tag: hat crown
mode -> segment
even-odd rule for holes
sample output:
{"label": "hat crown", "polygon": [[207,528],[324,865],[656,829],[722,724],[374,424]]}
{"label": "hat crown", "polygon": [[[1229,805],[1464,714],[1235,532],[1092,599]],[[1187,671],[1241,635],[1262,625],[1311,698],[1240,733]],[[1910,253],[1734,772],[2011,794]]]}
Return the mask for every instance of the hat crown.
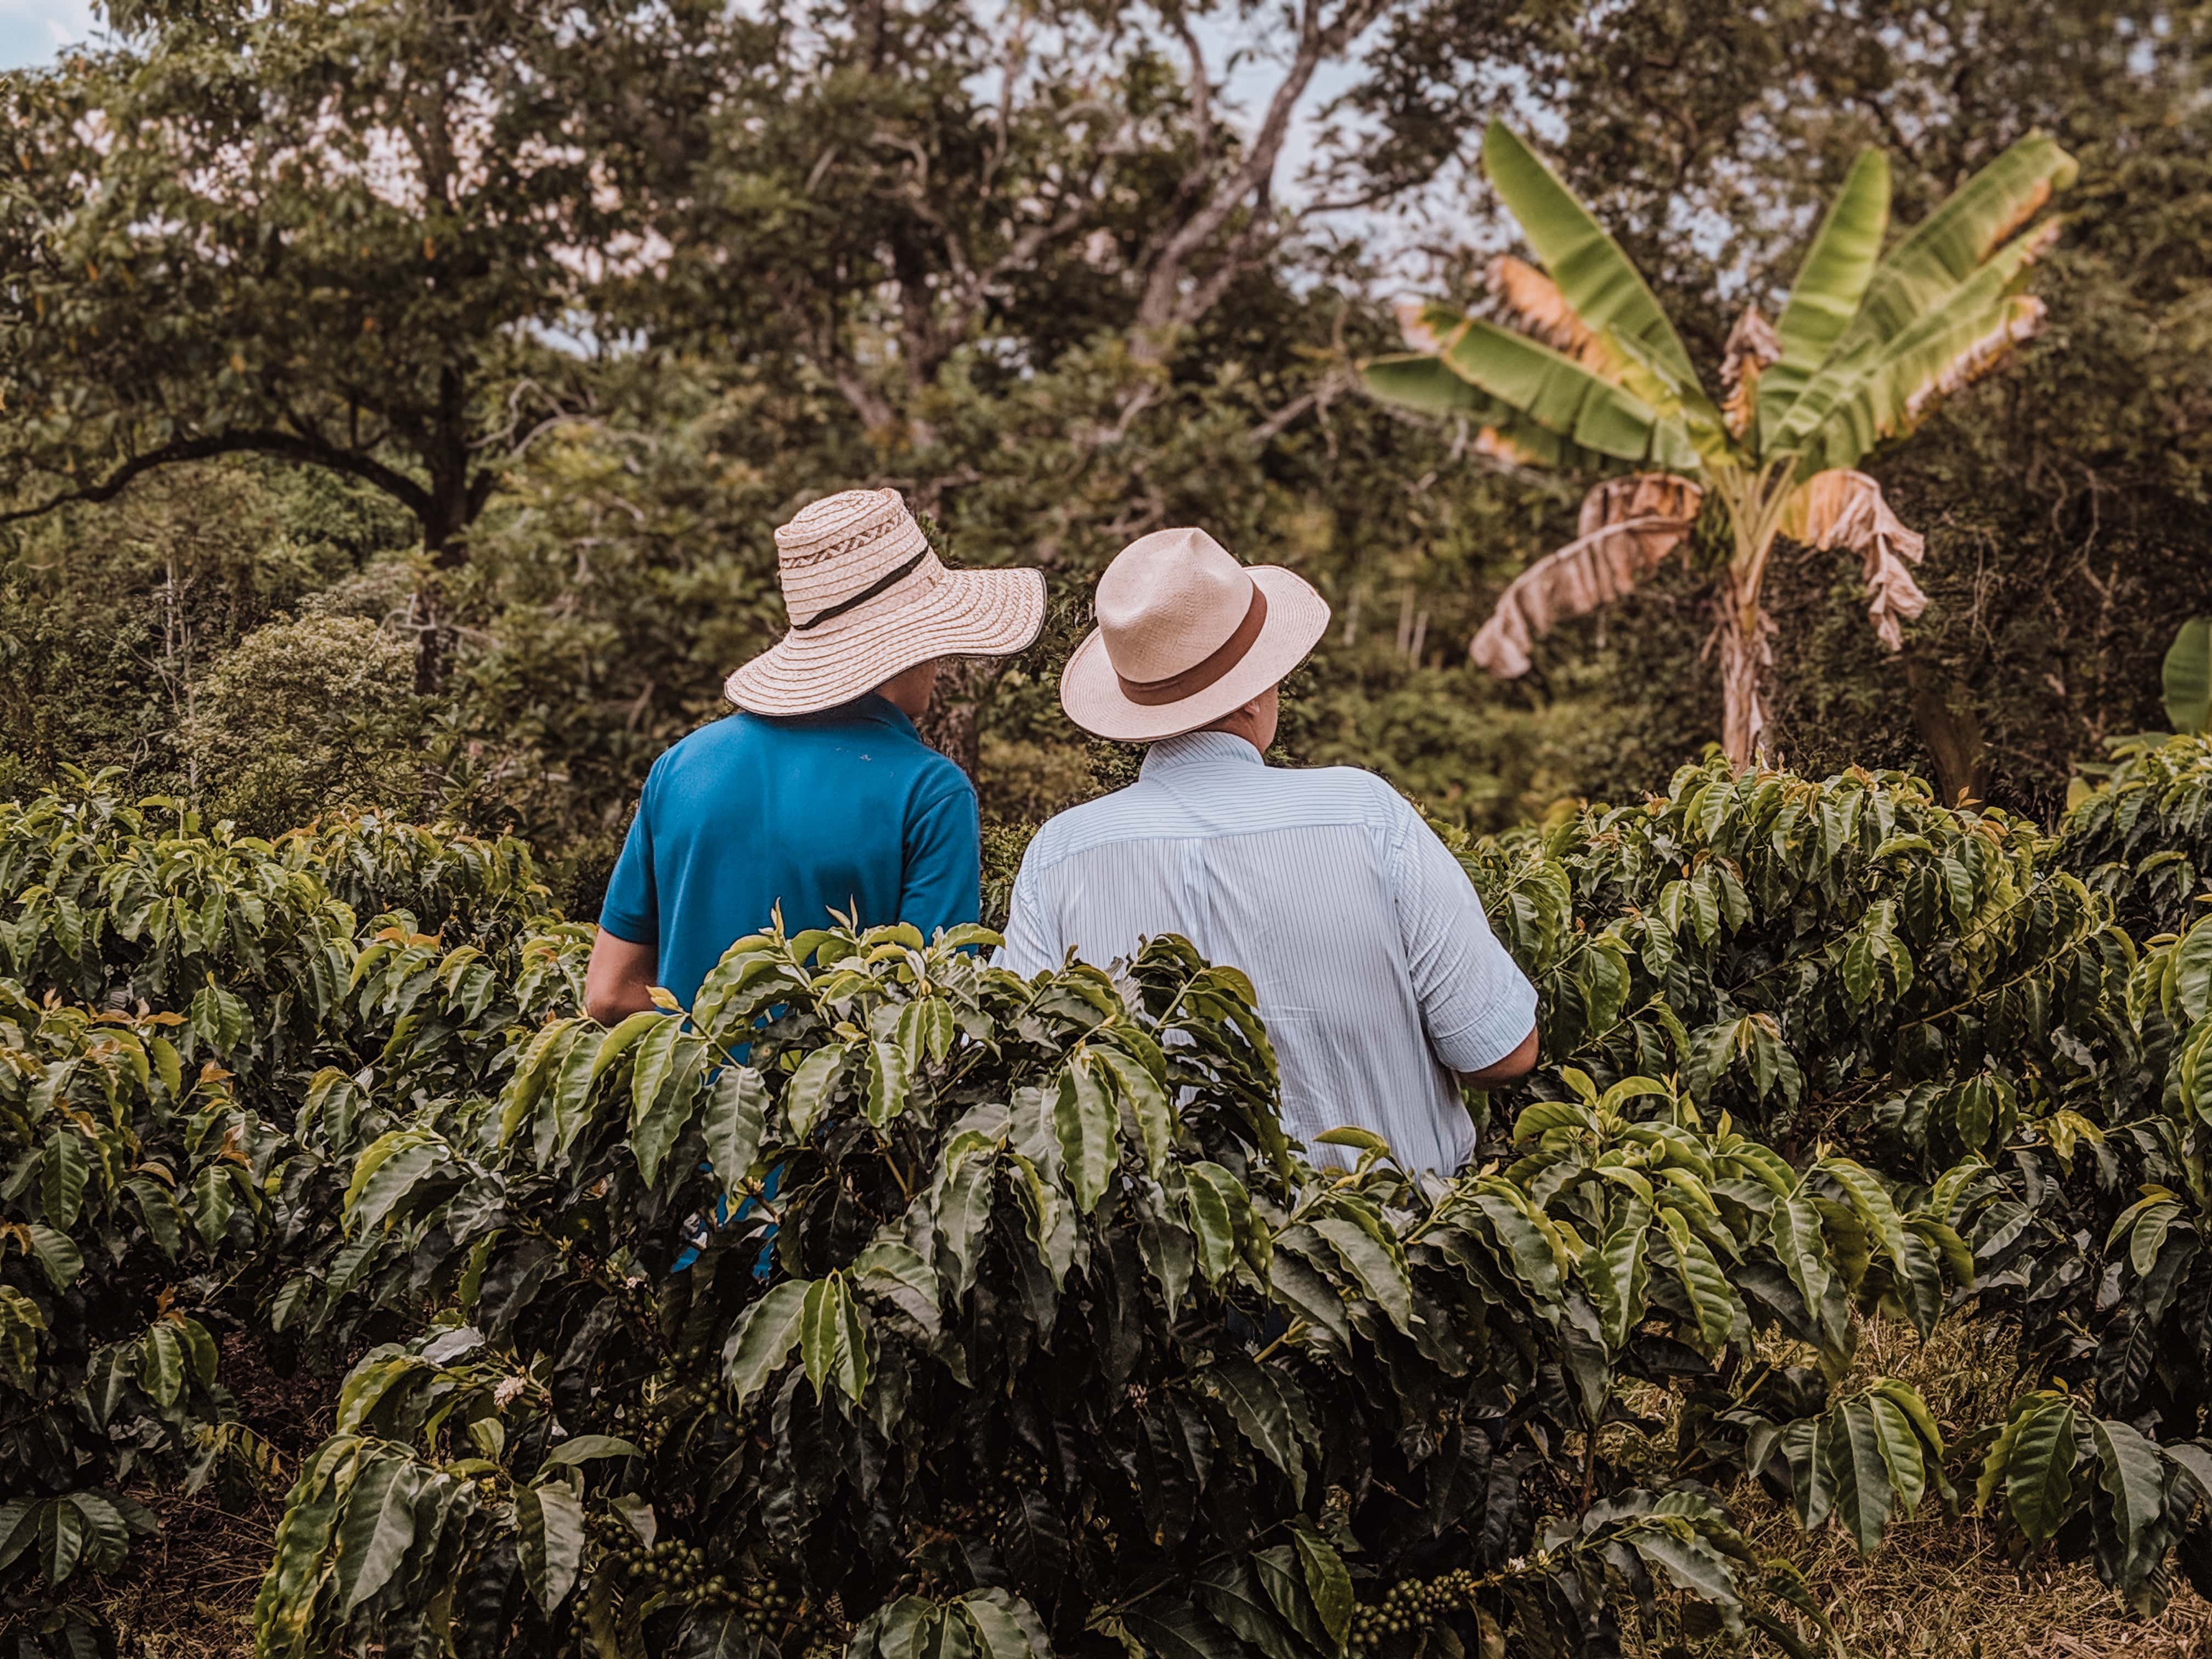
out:
{"label": "hat crown", "polygon": [[938,562],[898,491],[887,489],[843,491],[811,502],[775,531],[781,584],[791,621],[797,624],[865,590],[918,556],[926,567]]}
{"label": "hat crown", "polygon": [[1247,569],[1202,529],[1179,528],[1152,532],[1130,544],[1111,563],[1098,582],[1094,606],[1104,649],[1115,672],[1125,680],[1142,684],[1164,680],[1190,670],[1219,650],[1243,622],[1252,605],[1255,585]]}

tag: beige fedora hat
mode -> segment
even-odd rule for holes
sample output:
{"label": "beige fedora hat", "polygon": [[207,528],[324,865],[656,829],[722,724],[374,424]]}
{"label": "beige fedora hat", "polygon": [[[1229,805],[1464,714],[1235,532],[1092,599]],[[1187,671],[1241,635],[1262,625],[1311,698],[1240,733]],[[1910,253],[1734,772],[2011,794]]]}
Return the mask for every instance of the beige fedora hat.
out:
{"label": "beige fedora hat", "polygon": [[939,562],[896,490],[842,492],[810,504],[775,532],[781,586],[791,625],[784,639],[728,676],[725,695],[738,708],[760,714],[790,715],[819,712],[853,700],[912,666],[937,657],[1007,655],[1026,647],[1041,630],[1045,608],[1044,576],[1029,568],[951,569]]}
{"label": "beige fedora hat", "polygon": [[1182,528],[1155,532],[1132,543],[1117,556],[1098,581],[1095,603],[1098,628],[1075,650],[1061,676],[1062,708],[1078,725],[1103,738],[1149,742],[1207,726],[1279,683],[1302,662],[1323,635],[1331,614],[1327,602],[1302,577],[1278,566],[1244,567],[1202,530]]}

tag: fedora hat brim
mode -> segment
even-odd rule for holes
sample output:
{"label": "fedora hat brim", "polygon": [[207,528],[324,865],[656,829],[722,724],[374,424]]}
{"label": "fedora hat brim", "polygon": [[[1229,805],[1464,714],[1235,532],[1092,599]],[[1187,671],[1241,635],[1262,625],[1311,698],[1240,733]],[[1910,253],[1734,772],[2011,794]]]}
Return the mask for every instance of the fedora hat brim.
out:
{"label": "fedora hat brim", "polygon": [[1043,573],[1030,568],[957,569],[941,568],[937,581],[902,604],[896,588],[882,599],[813,629],[789,631],[780,643],[736,669],[726,680],[724,692],[732,704],[752,713],[771,715],[815,714],[851,702],[921,662],[947,656],[1003,656],[1024,650],[1042,629],[1046,596]]}
{"label": "fedora hat brim", "polygon": [[1305,659],[1325,633],[1332,612],[1326,600],[1304,579],[1280,566],[1254,566],[1247,573],[1267,598],[1267,618],[1243,657],[1218,680],[1181,701],[1163,704],[1140,703],[1128,696],[1105,651],[1102,631],[1094,629],[1072,655],[1060,678],[1060,701],[1071,720],[1095,735],[1119,741],[1147,742],[1177,736],[1211,725],[1282,681]]}

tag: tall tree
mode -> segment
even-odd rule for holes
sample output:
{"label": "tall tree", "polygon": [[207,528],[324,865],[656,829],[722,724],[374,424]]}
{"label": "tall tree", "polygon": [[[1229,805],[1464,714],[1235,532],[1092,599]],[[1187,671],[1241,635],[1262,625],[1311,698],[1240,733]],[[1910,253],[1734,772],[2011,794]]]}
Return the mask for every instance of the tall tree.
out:
{"label": "tall tree", "polygon": [[[1266,5],[1042,3],[1005,10],[963,1],[904,6],[877,3],[777,7],[772,69],[731,89],[715,112],[714,158],[670,235],[666,267],[634,282],[639,325],[661,343],[818,379],[836,388],[866,439],[866,481],[897,485],[943,522],[963,551],[1087,568],[1093,551],[1048,526],[1010,544],[964,533],[1004,514],[982,503],[1009,428],[1030,423],[1053,370],[1087,353],[1097,368],[1062,416],[1091,455],[1121,448],[1178,377],[1218,372],[1225,331],[1274,302],[1267,292],[1285,264],[1322,245],[1346,211],[1403,198],[1427,175],[1417,168],[1384,180],[1352,176],[1354,135],[1332,136],[1328,110],[1388,71],[1370,51],[1382,0],[1273,0]],[[972,769],[977,754],[976,709],[1005,665],[977,661],[942,683],[932,739]],[[1252,422],[1271,437],[1328,396],[1330,369],[1318,366],[1304,385]],[[1161,523],[1166,501],[1139,496],[1109,515],[1123,541]],[[996,420],[976,420],[977,396],[997,405]]]}
{"label": "tall tree", "polygon": [[506,463],[538,422],[575,403],[580,356],[547,341],[591,334],[609,261],[648,249],[664,190],[680,181],[689,155],[683,112],[703,107],[743,56],[719,8],[682,0],[649,5],[514,0],[456,7],[428,0],[328,6],[281,3],[228,15],[135,8],[124,16],[143,31],[111,51],[73,52],[55,68],[0,76],[10,165],[0,180],[0,389],[10,414],[8,518],[113,496],[150,471],[213,456],[250,453],[340,472],[386,493],[412,514],[434,562],[454,565]]}

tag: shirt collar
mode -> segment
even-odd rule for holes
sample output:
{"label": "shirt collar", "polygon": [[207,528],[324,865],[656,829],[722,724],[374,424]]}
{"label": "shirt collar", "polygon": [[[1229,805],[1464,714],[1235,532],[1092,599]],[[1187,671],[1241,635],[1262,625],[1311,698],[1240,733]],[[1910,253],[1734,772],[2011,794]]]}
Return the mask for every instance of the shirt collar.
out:
{"label": "shirt collar", "polygon": [[915,726],[905,713],[877,693],[868,692],[852,701],[811,714],[763,717],[784,725],[833,726],[866,721],[919,738]]}
{"label": "shirt collar", "polygon": [[913,721],[904,712],[877,693],[869,691],[849,706],[855,715],[902,731],[910,735],[918,735]]}
{"label": "shirt collar", "polygon": [[1140,768],[1140,776],[1152,776],[1194,766],[1243,763],[1264,767],[1265,762],[1259,751],[1246,739],[1224,731],[1203,730],[1153,742]]}

